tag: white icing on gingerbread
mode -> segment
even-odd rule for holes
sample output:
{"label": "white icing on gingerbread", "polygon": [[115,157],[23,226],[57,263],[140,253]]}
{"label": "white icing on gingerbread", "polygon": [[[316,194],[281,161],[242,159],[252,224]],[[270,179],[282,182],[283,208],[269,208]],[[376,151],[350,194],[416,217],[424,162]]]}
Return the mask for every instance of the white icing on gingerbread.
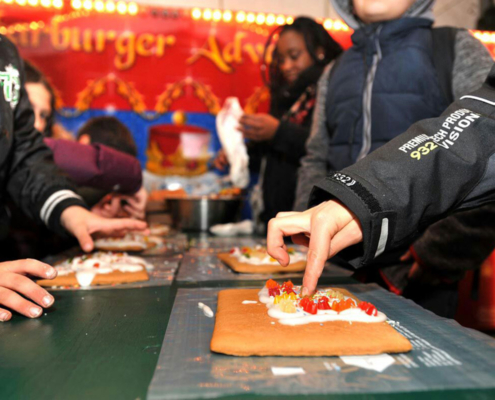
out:
{"label": "white icing on gingerbread", "polygon": [[[249,254],[242,251],[239,247],[235,247],[230,251],[230,255],[237,258],[237,260],[243,263],[255,265],[279,265],[278,261],[269,256],[266,252],[266,248],[262,246],[257,246],[253,248],[249,248]],[[294,251],[289,254],[290,258],[290,264],[292,264],[301,261],[306,261],[306,254],[298,251]]]}
{"label": "white icing on gingerbread", "polygon": [[[311,314],[305,311],[299,306],[300,296],[300,286],[294,286],[293,289],[296,295],[296,299],[292,301],[294,302],[296,312],[292,313],[285,312],[280,309],[280,305],[274,303],[275,297],[269,295],[269,289],[265,286],[258,294],[260,302],[265,304],[268,309],[268,315],[273,318],[277,319],[280,324],[293,326],[311,323],[320,323],[334,321],[342,321],[372,323],[385,322],[387,318],[382,312],[377,311],[375,315],[368,315],[365,311],[358,307],[355,300],[342,295],[343,299],[329,298],[330,307],[335,302],[350,299],[354,302],[355,307],[338,312],[333,310],[324,310],[318,309],[316,314]],[[319,290],[315,295],[316,300],[322,296],[328,297],[326,290]]]}

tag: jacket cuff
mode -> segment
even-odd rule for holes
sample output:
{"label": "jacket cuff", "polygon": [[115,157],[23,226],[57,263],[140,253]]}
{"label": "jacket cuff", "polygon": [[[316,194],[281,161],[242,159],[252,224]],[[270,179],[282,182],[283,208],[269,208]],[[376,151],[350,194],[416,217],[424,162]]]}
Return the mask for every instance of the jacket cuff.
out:
{"label": "jacket cuff", "polygon": [[363,243],[352,246],[340,252],[338,256],[346,261],[356,268],[361,267],[369,263],[384,252],[388,244],[392,241],[396,218],[395,213],[383,211],[381,206],[377,200],[373,195],[366,187],[348,174],[336,173],[324,180],[314,187],[310,196],[309,206],[312,207],[325,201],[332,200],[337,200],[349,209],[357,218],[361,226],[363,235]]}
{"label": "jacket cuff", "polygon": [[79,206],[88,209],[85,203],[80,196],[71,190],[65,189],[61,189],[52,192],[45,197],[40,212],[40,218],[49,228],[59,234],[64,235],[67,233],[60,220],[62,212],[67,208],[71,206]]}

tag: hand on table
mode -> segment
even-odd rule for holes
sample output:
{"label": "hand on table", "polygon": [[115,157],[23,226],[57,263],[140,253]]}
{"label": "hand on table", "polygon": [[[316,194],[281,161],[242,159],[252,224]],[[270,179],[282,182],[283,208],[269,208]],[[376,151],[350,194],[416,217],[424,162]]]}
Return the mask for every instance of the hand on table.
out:
{"label": "hand on table", "polygon": [[362,232],[360,224],[353,213],[339,203],[331,200],[303,212],[291,212],[279,213],[276,218],[271,219],[268,226],[267,243],[267,252],[283,266],[287,266],[290,260],[284,240],[284,236],[291,236],[294,243],[308,247],[307,264],[303,280],[303,286],[302,291],[303,295],[312,294],[315,290],[327,259],[332,257],[340,251],[362,241]]}
{"label": "hand on table", "polygon": [[133,195],[125,195],[113,193],[106,196],[90,209],[92,213],[105,218],[132,218],[144,220],[145,218],[148,193],[142,186],[141,189]]}
{"label": "hand on table", "polygon": [[94,247],[93,240],[91,234],[99,234],[103,236],[121,236],[130,231],[142,231],[147,234],[147,225],[144,221],[140,221],[133,219],[124,218],[116,219],[110,219],[101,217],[79,206],[71,206],[63,211],[61,217],[61,223],[71,234],[77,238],[82,249],[87,252],[92,251]]}
{"label": "hand on table", "polygon": [[280,122],[278,119],[268,114],[263,114],[245,114],[239,119],[240,125],[239,130],[242,132],[245,138],[255,141],[267,141],[273,138],[279,126]]}
{"label": "hand on table", "polygon": [[[57,271],[52,267],[44,263],[31,259],[13,261],[0,263],[0,305],[8,308],[30,318],[38,318],[42,313],[44,308],[50,307],[54,302],[54,298],[44,289],[39,286],[26,276],[27,275],[44,279],[52,279],[56,277]],[[11,319],[12,313],[6,309],[0,307],[0,321],[4,322]]]}
{"label": "hand on table", "polygon": [[148,194],[145,188],[141,187],[135,194],[130,196],[126,195],[122,196],[122,199],[128,203],[123,206],[123,210],[128,214],[130,218],[133,218],[143,220],[145,219],[146,208],[148,196]]}
{"label": "hand on table", "polygon": [[91,208],[91,212],[99,216],[106,218],[115,218],[122,217],[124,213],[123,208],[121,204],[122,197],[119,195],[109,194],[102,199],[95,205]]}

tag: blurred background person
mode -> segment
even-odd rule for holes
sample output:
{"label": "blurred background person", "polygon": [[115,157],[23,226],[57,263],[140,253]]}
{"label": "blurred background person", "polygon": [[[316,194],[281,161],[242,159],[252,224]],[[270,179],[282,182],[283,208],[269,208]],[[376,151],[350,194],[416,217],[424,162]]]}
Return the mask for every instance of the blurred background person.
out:
{"label": "blurred background person", "polygon": [[[248,150],[250,158],[250,173],[259,173],[259,182],[253,193],[253,204],[258,204],[258,209],[253,211],[264,227],[278,212],[291,210],[294,202],[297,173],[301,159],[305,153],[305,144],[309,135],[316,94],[316,85],[325,67],[339,56],[342,51],[340,46],[319,23],[308,17],[297,17],[292,24],[279,27],[272,32],[265,47],[265,56],[273,48],[271,55],[272,61],[268,67],[268,78],[266,82],[270,90],[271,100],[269,113],[245,114],[240,118],[240,128],[245,138],[249,139]],[[226,165],[225,155],[221,151],[214,163],[221,169]],[[276,40],[275,47],[272,46],[272,40]]]}
{"label": "blurred background person", "polygon": [[55,139],[59,139],[74,140],[73,136],[60,125],[55,123],[56,97],[54,89],[47,79],[33,64],[24,59],[24,67],[26,79],[25,87],[35,115],[35,128],[46,137],[51,137]]}

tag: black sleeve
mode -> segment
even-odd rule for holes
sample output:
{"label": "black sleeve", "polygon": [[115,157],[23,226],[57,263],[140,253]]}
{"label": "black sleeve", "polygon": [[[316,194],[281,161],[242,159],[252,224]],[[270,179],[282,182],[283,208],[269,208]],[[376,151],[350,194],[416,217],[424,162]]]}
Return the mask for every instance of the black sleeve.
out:
{"label": "black sleeve", "polygon": [[495,67],[490,74],[482,88],[454,103],[438,118],[421,121],[415,124],[404,134],[394,139],[359,162],[327,178],[314,188],[310,200],[310,206],[329,199],[337,199],[355,213],[361,224],[363,232],[363,244],[345,250],[341,255],[356,267],[363,266],[385,251],[411,242],[426,227],[456,210],[472,208],[495,200]]}
{"label": "black sleeve", "polygon": [[271,145],[274,150],[285,155],[297,163],[306,153],[305,145],[310,133],[310,127],[300,125],[286,121],[281,121],[277,130],[271,142]]}
{"label": "black sleeve", "polygon": [[[24,78],[23,65],[14,45],[2,37],[2,46],[12,46],[7,50],[12,58],[12,64],[18,69],[21,79],[21,84],[18,103],[13,110],[13,150],[8,163],[7,189],[12,198],[28,216],[38,221],[42,221],[48,226],[59,233],[65,232],[60,223],[60,217],[63,210],[72,205],[86,206],[81,199],[73,190],[74,188],[54,164],[51,150],[44,144],[42,136],[34,127],[34,115],[26,92],[24,88]],[[7,103],[3,102],[2,106],[9,107]]]}
{"label": "black sleeve", "polygon": [[477,269],[495,248],[495,203],[490,203],[483,206],[472,209],[457,212],[448,217],[433,224],[413,245],[413,250],[416,259],[422,266],[438,275],[461,278],[465,271]]}

